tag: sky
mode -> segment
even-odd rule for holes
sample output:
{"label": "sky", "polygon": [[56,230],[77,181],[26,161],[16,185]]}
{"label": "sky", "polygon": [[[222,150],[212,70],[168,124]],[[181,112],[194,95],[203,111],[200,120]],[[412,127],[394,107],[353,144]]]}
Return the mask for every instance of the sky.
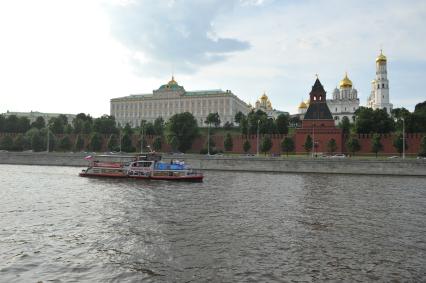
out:
{"label": "sky", "polygon": [[177,82],[187,90],[228,89],[246,102],[253,104],[265,91],[275,109],[295,113],[302,99],[306,100],[317,75],[325,88],[329,97],[346,72],[357,90],[361,106],[365,106],[375,74],[375,60],[381,48],[388,59],[388,73],[391,101],[395,108],[404,107],[412,111],[416,104],[426,100],[423,82],[426,76],[426,0],[410,1],[292,0],[68,0],[0,0],[0,114],[9,111],[33,111],[76,114],[82,112],[97,117],[109,113],[110,99],[131,94],[151,93],[161,85],[168,82],[173,73]]}

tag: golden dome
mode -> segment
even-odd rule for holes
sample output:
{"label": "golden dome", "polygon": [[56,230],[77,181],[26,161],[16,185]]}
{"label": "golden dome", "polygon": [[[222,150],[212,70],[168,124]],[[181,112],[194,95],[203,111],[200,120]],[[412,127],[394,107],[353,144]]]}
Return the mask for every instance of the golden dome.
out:
{"label": "golden dome", "polygon": [[348,78],[347,73],[346,73],[344,78],[340,81],[340,85],[341,89],[343,87],[352,87],[352,81]]}
{"label": "golden dome", "polygon": [[376,59],[376,63],[382,62],[386,62],[387,60],[386,56],[384,54],[383,56],[382,50],[380,50],[380,54],[379,55]]}
{"label": "golden dome", "polygon": [[176,85],[177,83],[174,78],[174,76],[172,76],[172,78],[168,83],[168,85]]}
{"label": "golden dome", "polygon": [[303,109],[307,108],[307,104],[306,103],[302,101],[299,106],[298,108],[300,109],[304,108]]}
{"label": "golden dome", "polygon": [[268,100],[268,97],[265,92],[260,98],[260,100],[264,101]]}

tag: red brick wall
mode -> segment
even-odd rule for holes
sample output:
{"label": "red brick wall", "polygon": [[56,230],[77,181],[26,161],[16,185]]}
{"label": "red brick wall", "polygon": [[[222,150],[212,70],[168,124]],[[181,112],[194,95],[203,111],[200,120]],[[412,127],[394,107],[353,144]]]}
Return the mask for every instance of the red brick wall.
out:
{"label": "red brick wall", "polygon": [[[295,143],[296,153],[301,154],[307,154],[303,147],[307,135],[315,136],[315,140],[318,144],[316,151],[326,153],[328,141],[332,138],[336,139],[337,147],[336,152],[346,152],[345,142],[349,137],[342,134],[341,129],[331,128],[315,128],[314,133],[309,129],[297,129],[295,134],[292,137]],[[406,154],[417,154],[420,148],[420,142],[424,134],[406,134],[406,140],[408,147]],[[384,146],[384,150],[378,154],[397,155],[397,151],[393,146],[394,134],[386,134],[382,136],[381,142]],[[355,137],[359,139],[361,150],[356,154],[373,154],[371,151],[371,141],[373,135],[360,134]],[[246,139],[246,135],[232,135],[233,143],[233,153],[244,153],[243,148],[243,144]],[[277,154],[281,153],[280,144],[287,135],[271,135],[273,145],[270,153]],[[203,136],[196,139],[193,143],[192,149],[188,152],[199,153],[201,149],[206,147],[207,136]],[[213,135],[212,138],[216,144],[216,148],[224,151],[223,141],[225,136],[219,135]],[[255,135],[250,135],[248,139],[251,145],[249,153],[256,153],[257,140]],[[139,142],[140,136],[135,134],[132,138],[134,145],[139,152],[140,144]],[[103,151],[107,151],[107,142],[110,135],[103,135]],[[172,152],[171,147],[163,141],[162,152]],[[147,143],[152,146],[155,136],[144,136]],[[0,133],[0,139],[4,136],[10,136],[14,137],[18,134],[12,133]],[[85,140],[85,145],[89,143],[90,135],[82,135]],[[70,137],[73,145],[77,135],[71,134]],[[56,135],[57,141],[65,135]],[[263,136],[259,136],[259,142],[262,141]]]}
{"label": "red brick wall", "polygon": [[[420,144],[422,137],[426,134],[422,134],[418,133],[412,134],[409,133],[405,135],[408,148],[406,151],[406,154],[417,154],[420,149]],[[398,155],[397,151],[393,145],[393,141],[395,138],[395,134],[382,134],[381,137],[381,142],[383,146],[383,151],[379,152],[379,154]],[[360,134],[355,136],[358,139],[362,149],[355,154],[373,154],[371,151],[371,143],[373,135],[371,134]],[[346,141],[349,137],[345,135],[344,140]],[[346,151],[346,147],[344,145],[344,151]]]}

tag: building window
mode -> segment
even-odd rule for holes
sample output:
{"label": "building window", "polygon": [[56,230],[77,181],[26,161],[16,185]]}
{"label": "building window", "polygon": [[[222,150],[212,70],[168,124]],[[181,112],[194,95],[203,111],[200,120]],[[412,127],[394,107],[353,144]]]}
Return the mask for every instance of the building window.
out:
{"label": "building window", "polygon": [[377,88],[378,89],[380,89],[380,85],[378,83]]}
{"label": "building window", "polygon": [[386,85],[382,84],[382,88],[386,87],[384,86]]}

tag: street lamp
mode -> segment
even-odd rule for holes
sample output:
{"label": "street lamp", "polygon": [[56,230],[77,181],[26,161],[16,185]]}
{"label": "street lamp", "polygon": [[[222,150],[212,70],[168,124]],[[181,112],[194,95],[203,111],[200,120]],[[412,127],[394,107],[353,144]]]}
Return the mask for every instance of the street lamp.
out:
{"label": "street lamp", "polygon": [[47,131],[47,154],[49,152],[50,140],[49,131],[49,127],[46,127]]}
{"label": "street lamp", "polygon": [[258,120],[257,123],[257,144],[256,142],[257,148],[257,157],[259,154],[259,128],[260,120]]}
{"label": "street lamp", "polygon": [[143,149],[144,137],[144,125],[141,125],[141,153],[143,153]]}
{"label": "street lamp", "polygon": [[401,119],[403,123],[403,157],[401,158],[405,159],[405,119],[402,117]]}
{"label": "street lamp", "polygon": [[313,148],[312,153],[312,158],[314,158],[315,154],[315,133],[314,126],[315,128],[315,123],[311,124],[313,125],[312,132],[313,136],[312,141]]}
{"label": "street lamp", "polygon": [[210,155],[210,120],[208,123],[208,153],[206,154]]}

